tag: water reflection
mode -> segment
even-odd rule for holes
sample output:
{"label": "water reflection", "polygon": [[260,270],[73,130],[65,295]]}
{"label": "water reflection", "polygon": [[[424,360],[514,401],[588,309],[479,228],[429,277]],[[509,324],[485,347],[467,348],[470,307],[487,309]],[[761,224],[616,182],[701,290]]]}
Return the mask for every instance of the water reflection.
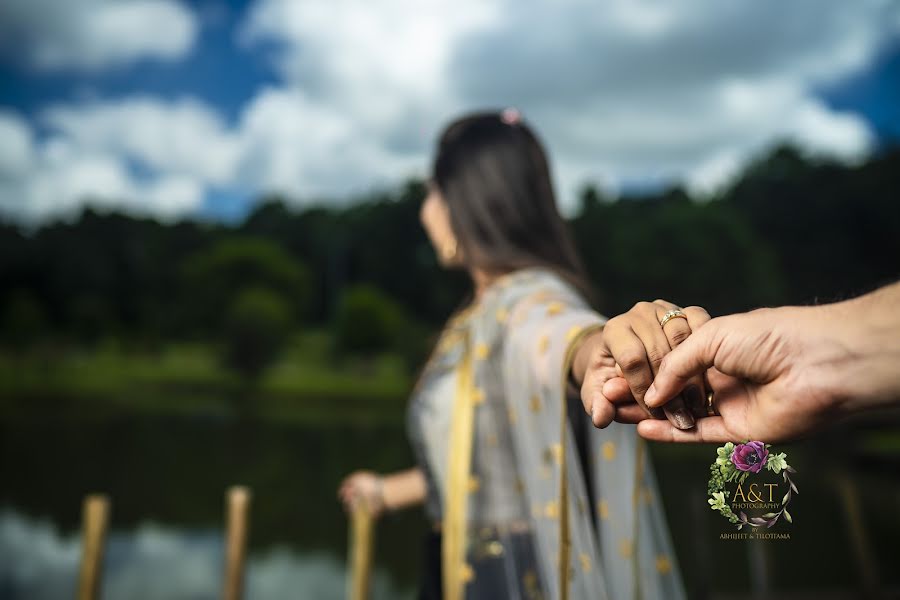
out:
{"label": "water reflection", "polygon": [[[0,598],[72,598],[79,551],[76,541],[83,495],[93,492],[107,493],[112,501],[111,532],[104,585],[105,598],[217,598],[220,589],[224,492],[233,483],[251,487],[249,600],[261,598],[344,598],[347,521],[334,496],[342,475],[361,466],[383,472],[407,467],[413,462],[400,424],[283,424],[202,417],[101,419],[82,412],[78,418],[56,419],[48,413],[26,419],[0,420],[0,507],[7,507],[0,521]],[[896,509],[900,483],[896,476],[900,444],[893,425],[899,418],[889,421],[889,439],[879,426],[877,444],[868,443],[869,428],[837,429],[805,442],[783,447],[799,472],[794,524],[780,526],[793,535],[789,542],[752,544],[719,540],[719,533],[733,529],[706,504],[706,481],[714,446],[655,446],[650,449],[656,467],[677,556],[692,598],[711,598],[717,593],[740,594],[756,588],[775,590],[846,590],[852,598],[860,584],[859,564],[869,564],[887,590],[900,585],[896,547],[900,526]],[[426,521],[415,509],[383,519],[376,534],[376,599],[401,597],[415,588]],[[857,506],[852,508],[838,491],[840,482],[850,483]]]}
{"label": "water reflection", "polygon": [[[103,597],[112,600],[212,600],[219,597],[222,578],[222,538],[218,531],[180,530],[146,522],[132,531],[114,531],[109,536],[103,582]],[[78,534],[62,534],[49,521],[29,518],[7,508],[0,515],[0,599],[54,600],[73,596],[76,584],[79,555]],[[302,553],[281,546],[252,553],[247,564],[247,597],[253,600],[272,600],[296,597],[339,600],[345,597],[345,568],[342,560],[330,554],[320,552]],[[410,588],[397,583],[381,568],[373,573],[373,590],[376,598],[411,598],[413,594]]]}

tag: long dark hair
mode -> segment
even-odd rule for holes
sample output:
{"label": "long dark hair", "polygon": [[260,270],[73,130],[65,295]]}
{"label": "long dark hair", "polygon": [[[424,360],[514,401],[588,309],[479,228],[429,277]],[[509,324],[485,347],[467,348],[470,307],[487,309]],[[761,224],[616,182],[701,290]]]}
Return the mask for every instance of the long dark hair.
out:
{"label": "long dark hair", "polygon": [[479,268],[491,273],[502,273],[529,267],[543,267],[551,270],[577,288],[588,298],[593,296],[567,226],[557,209],[546,155],[538,138],[514,110],[501,112],[482,112],[465,116],[451,123],[441,134],[433,167],[432,181],[442,195],[448,207],[452,227],[466,266]]}

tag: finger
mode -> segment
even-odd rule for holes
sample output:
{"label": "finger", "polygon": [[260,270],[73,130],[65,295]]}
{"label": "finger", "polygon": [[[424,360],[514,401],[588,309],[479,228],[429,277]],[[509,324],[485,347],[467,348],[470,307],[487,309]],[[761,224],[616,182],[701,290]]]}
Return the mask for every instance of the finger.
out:
{"label": "finger", "polygon": [[719,344],[720,333],[719,319],[712,319],[671,352],[663,361],[653,383],[647,391],[645,399],[649,406],[658,406],[675,397],[688,383],[692,378],[702,373],[714,364],[716,352]]}
{"label": "finger", "polygon": [[[704,418],[708,416],[709,412],[706,399],[707,392],[716,388],[710,387],[705,373],[700,376],[700,384],[702,391],[699,397],[691,392],[686,392],[689,403],[693,404],[691,407],[695,415]],[[692,332],[696,332],[711,319],[709,313],[701,307],[697,306],[691,306],[683,309]],[[689,389],[692,384],[688,384]]]}
{"label": "finger", "polygon": [[[614,421],[627,424],[635,424],[645,420],[652,420],[650,416],[637,404],[632,404],[616,408]],[[665,422],[661,420],[658,422],[662,423]]]}
{"label": "finger", "polygon": [[[669,319],[662,328],[669,343],[670,348],[674,349],[687,339],[692,333],[693,327],[700,328],[709,318],[708,312],[698,307],[692,307],[683,310],[671,303],[663,300],[653,302],[664,311],[679,310],[684,314],[684,318],[678,317]],[[696,418],[707,417],[706,398],[706,388],[701,374],[691,378],[685,387],[682,394],[683,403],[691,414]],[[664,312],[660,319],[664,316]]]}
{"label": "finger", "polygon": [[[660,327],[660,323],[667,309],[654,303],[647,303],[650,308],[645,314],[643,318],[633,321],[632,326],[634,331],[646,349],[653,376],[658,372],[659,365],[663,359],[672,349],[664,327]],[[683,398],[674,398],[663,407],[666,417],[673,425],[682,429],[687,429],[694,426],[694,416],[687,407]],[[666,325],[685,333],[689,337],[690,331],[683,319],[671,319]],[[681,321],[683,323],[671,324],[673,320]],[[685,339],[679,334],[678,340]]]}
{"label": "finger", "polygon": [[721,417],[708,417],[697,420],[695,427],[690,430],[681,430],[664,421],[647,419],[637,424],[637,431],[640,436],[650,441],[667,442],[724,442],[731,441],[731,437]]}
{"label": "finger", "polygon": [[[631,327],[645,349],[646,357],[654,375],[657,371],[661,361],[671,350],[668,338],[659,324],[666,310],[656,304],[647,302],[637,305],[643,307],[639,310],[632,309],[637,318],[631,320]],[[645,387],[640,395],[646,392]]]}
{"label": "finger", "polygon": [[627,381],[622,377],[615,377],[606,381],[602,389],[602,393],[607,400],[615,405],[630,403],[635,403],[636,401],[632,395]]}
{"label": "finger", "polygon": [[682,310],[681,307],[669,301],[662,299],[657,299],[652,303],[664,309],[664,311],[677,310]]}
{"label": "finger", "polygon": [[[647,350],[642,342],[631,327],[624,327],[613,330],[608,330],[610,334],[604,338],[609,351],[627,382],[633,398],[644,408],[643,397],[653,380],[653,372],[648,361]],[[664,414],[661,410],[654,412],[647,409],[648,414],[661,419]]]}
{"label": "finger", "polygon": [[632,424],[651,417],[646,412],[633,398],[627,383],[624,378],[616,377],[606,382],[603,389],[604,396],[606,396],[615,408],[615,421]]}
{"label": "finger", "polygon": [[593,425],[598,428],[604,428],[612,422],[615,414],[615,408],[604,395],[602,390],[606,381],[615,374],[610,367],[588,370],[582,385],[581,391],[582,401],[586,411],[590,416]]}
{"label": "finger", "polygon": [[698,330],[709,321],[711,320],[711,316],[709,314],[704,308],[697,306],[690,306],[683,309],[692,332],[696,332]]}

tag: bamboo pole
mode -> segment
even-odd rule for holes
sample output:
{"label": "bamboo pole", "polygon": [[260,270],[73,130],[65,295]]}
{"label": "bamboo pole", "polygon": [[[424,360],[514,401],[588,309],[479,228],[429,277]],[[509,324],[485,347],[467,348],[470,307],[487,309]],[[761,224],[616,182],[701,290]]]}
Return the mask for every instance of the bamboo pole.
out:
{"label": "bamboo pole", "polygon": [[358,506],[353,509],[351,516],[350,547],[349,563],[351,567],[349,575],[348,588],[348,596],[350,600],[368,600],[371,571],[372,547],[374,532],[373,519],[368,509],[364,506]]}
{"label": "bamboo pole", "polygon": [[240,486],[234,486],[228,489],[226,496],[226,562],[225,567],[224,600],[240,600],[243,595],[244,566],[248,533],[248,515],[251,498],[250,490],[246,487]]}
{"label": "bamboo pole", "polygon": [[102,569],[105,537],[108,525],[109,511],[109,501],[105,495],[97,494],[85,496],[82,509],[82,553],[78,589],[78,600],[95,600],[99,597],[102,578]]}

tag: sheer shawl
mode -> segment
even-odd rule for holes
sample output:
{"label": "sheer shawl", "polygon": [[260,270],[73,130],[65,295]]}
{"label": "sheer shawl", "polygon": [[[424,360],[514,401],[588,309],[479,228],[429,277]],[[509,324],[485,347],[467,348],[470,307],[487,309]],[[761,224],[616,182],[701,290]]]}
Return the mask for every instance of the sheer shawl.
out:
{"label": "sheer shawl", "polygon": [[650,462],[633,426],[615,424],[601,431],[585,425],[584,411],[567,408],[566,384],[571,348],[578,338],[604,322],[571,287],[549,271],[532,269],[511,274],[495,284],[455,330],[459,338],[451,379],[454,383],[452,400],[444,403],[451,412],[445,438],[429,436],[429,463],[439,462],[432,471],[443,525],[442,560],[444,597],[449,600],[506,596],[529,598],[650,598],[683,599],[684,593]]}

